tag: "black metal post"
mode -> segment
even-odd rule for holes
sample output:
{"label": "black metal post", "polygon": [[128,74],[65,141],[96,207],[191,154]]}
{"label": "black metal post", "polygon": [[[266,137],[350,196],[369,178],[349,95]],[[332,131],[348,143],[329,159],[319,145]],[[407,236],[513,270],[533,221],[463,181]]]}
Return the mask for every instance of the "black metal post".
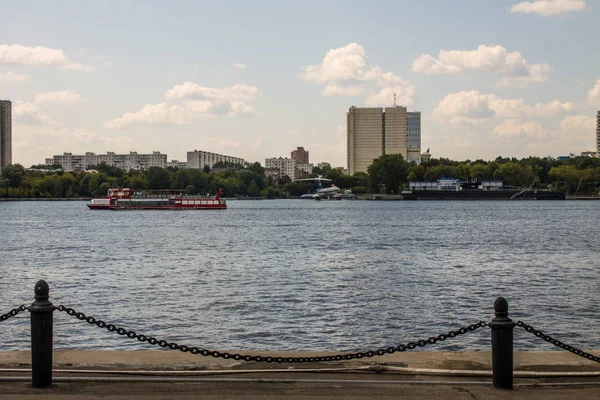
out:
{"label": "black metal post", "polygon": [[49,286],[45,280],[39,280],[35,286],[35,300],[29,308],[31,316],[31,346],[32,368],[32,385],[35,387],[46,387],[52,385],[53,343],[53,318],[54,306],[49,300]]}
{"label": "black metal post", "polygon": [[494,303],[495,316],[489,324],[492,335],[492,354],[493,376],[493,386],[497,388],[508,389],[513,389],[513,330],[515,325],[512,320],[508,317],[508,302],[502,297],[498,297]]}

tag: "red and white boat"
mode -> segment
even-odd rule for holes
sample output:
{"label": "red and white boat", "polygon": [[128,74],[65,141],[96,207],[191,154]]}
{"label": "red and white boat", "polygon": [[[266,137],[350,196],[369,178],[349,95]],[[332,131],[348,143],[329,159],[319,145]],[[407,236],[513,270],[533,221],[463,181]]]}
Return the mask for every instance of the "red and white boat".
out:
{"label": "red and white boat", "polygon": [[186,195],[178,192],[162,191],[156,194],[152,192],[134,192],[132,189],[125,188],[121,189],[109,189],[107,198],[93,198],[88,205],[89,209],[110,210],[133,210],[142,209],[165,210],[202,209],[227,209],[226,202],[222,197],[223,189],[219,190],[216,196],[208,196]]}

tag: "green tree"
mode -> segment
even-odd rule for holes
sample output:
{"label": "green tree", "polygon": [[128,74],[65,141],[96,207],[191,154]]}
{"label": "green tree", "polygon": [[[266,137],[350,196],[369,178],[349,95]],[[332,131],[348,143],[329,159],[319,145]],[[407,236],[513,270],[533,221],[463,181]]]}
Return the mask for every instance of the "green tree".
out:
{"label": "green tree", "polygon": [[146,172],[148,182],[150,189],[168,189],[170,182],[170,177],[169,172],[165,169],[157,167],[150,167]]}
{"label": "green tree", "polygon": [[2,169],[2,178],[8,180],[9,187],[17,188],[17,187],[21,186],[25,176],[25,171],[23,166],[19,164],[12,164],[7,166]]}
{"label": "green tree", "polygon": [[408,175],[409,163],[399,154],[388,154],[375,159],[372,164],[368,167],[368,173],[371,178],[372,185],[372,189],[375,193],[379,185],[385,185],[385,192],[395,193],[399,193],[400,186],[405,184]]}
{"label": "green tree", "polygon": [[185,193],[189,195],[193,195],[197,193],[196,190],[196,188],[192,185],[187,185],[185,189]]}
{"label": "green tree", "polygon": [[254,197],[258,197],[260,194],[260,189],[257,183],[253,180],[248,187],[248,189],[247,191],[249,196]]}

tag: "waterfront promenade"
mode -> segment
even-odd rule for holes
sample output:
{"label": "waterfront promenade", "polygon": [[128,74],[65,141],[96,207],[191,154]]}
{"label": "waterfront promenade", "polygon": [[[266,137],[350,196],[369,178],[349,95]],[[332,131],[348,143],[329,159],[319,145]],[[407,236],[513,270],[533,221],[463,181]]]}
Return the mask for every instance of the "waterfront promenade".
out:
{"label": "waterfront promenade", "polygon": [[[402,398],[421,399],[562,399],[566,398],[595,399],[600,396],[600,365],[566,352],[515,352],[515,388],[511,391],[493,388],[491,382],[491,352],[421,352],[399,353],[361,360],[303,365],[255,363],[196,356],[175,351],[139,351],[56,351],[54,355],[54,386],[46,389],[32,389],[30,379],[30,353],[26,351],[14,351],[0,352],[0,397],[13,399],[32,399],[41,397],[50,399],[79,398],[93,399],[100,398],[143,398],[262,399],[277,398],[296,399],[333,398],[356,399],[374,398],[383,399]],[[311,356],[317,353],[299,352],[263,352],[253,352],[265,356]]]}

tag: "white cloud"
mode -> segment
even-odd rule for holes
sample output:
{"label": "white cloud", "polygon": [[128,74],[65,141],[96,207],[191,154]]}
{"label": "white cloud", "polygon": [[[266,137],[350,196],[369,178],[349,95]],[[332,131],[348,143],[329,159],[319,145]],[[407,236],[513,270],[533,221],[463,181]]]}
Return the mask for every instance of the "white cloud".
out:
{"label": "white cloud", "polygon": [[119,129],[131,127],[137,125],[180,125],[188,123],[189,119],[184,108],[176,105],[170,106],[163,102],[158,104],[148,104],[138,111],[133,113],[125,113],[122,117],[114,119],[105,123],[103,128],[114,129]]}
{"label": "white cloud", "polygon": [[438,59],[428,54],[423,54],[412,62],[412,71],[430,74],[453,74],[468,70],[479,70],[506,76],[498,83],[505,85],[518,84],[522,85],[532,82],[544,82],[548,80],[547,76],[550,70],[550,66],[546,64],[540,64],[528,65],[526,61],[518,51],[510,52],[502,46],[492,46],[480,45],[476,50],[440,50]]}
{"label": "white cloud", "polygon": [[499,138],[508,139],[537,139],[535,140],[544,139],[550,137],[552,134],[544,129],[541,125],[529,121],[521,123],[513,119],[508,119],[502,124],[495,127],[492,132],[492,135]]}
{"label": "white cloud", "polygon": [[8,71],[4,72],[0,71],[0,82],[9,82],[7,83],[16,82],[26,82],[31,80],[31,77],[25,74],[22,74],[16,73],[12,71]]}
{"label": "white cloud", "polygon": [[41,93],[36,94],[35,99],[35,104],[64,104],[71,105],[79,103],[81,99],[81,96],[75,92],[71,90],[65,90],[61,91],[57,91],[53,92]]}
{"label": "white cloud", "polygon": [[527,105],[523,99],[504,99],[499,97],[494,94],[483,94],[474,90],[448,94],[445,98],[440,101],[433,113],[438,120],[450,122],[455,125],[474,125],[482,123],[491,118],[498,117],[505,118],[538,117],[545,117],[573,112],[575,108],[574,104],[570,102],[562,103],[556,100],[548,103],[537,103],[534,105]]}
{"label": "white cloud", "polygon": [[337,84],[330,83],[320,92],[324,96],[355,96],[359,95],[363,92],[363,88],[360,86],[350,86],[346,87],[335,85]]}
{"label": "white cloud", "polygon": [[364,102],[364,106],[390,106],[393,104],[394,94],[396,94],[396,105],[413,106],[414,104],[415,89],[413,85],[406,81],[401,85],[397,85],[390,87],[381,89],[380,91],[368,97]]}
{"label": "white cloud", "polygon": [[246,68],[246,64],[242,63],[232,63],[232,67],[238,69],[244,69]]}
{"label": "white cloud", "polygon": [[560,129],[566,132],[583,130],[591,134],[595,131],[596,125],[596,120],[591,117],[580,115],[575,116],[569,116],[563,119],[563,120],[560,124]]}
{"label": "white cloud", "polygon": [[461,67],[454,65],[448,65],[432,56],[428,54],[423,54],[418,58],[412,61],[412,71],[416,72],[420,72],[428,74],[449,74],[458,73],[462,71]]}
{"label": "white cloud", "polygon": [[215,117],[219,115],[227,115],[231,117],[256,115],[256,110],[248,102],[258,99],[258,88],[242,84],[237,84],[223,88],[202,87],[192,82],[186,82],[167,91],[164,96],[167,101],[179,102],[176,104],[169,104],[165,102],[153,105],[149,104],[137,112],[124,114],[122,117],[106,122],[103,127],[111,129],[117,129],[139,125],[177,125],[186,124],[196,117]]}
{"label": "white cloud", "polygon": [[38,46],[32,47],[16,44],[12,45],[0,45],[0,64],[13,65],[62,67],[63,69],[78,70],[89,72],[94,70],[92,67],[78,63],[71,62],[66,56],[63,50]]}
{"label": "white cloud", "polygon": [[588,100],[590,104],[600,106],[600,78],[596,83],[594,87],[588,93]]}
{"label": "white cloud", "polygon": [[229,87],[221,88],[202,87],[192,82],[186,82],[183,84],[174,86],[174,87],[166,92],[165,99],[169,100],[180,99],[205,99],[231,101],[235,100],[248,101],[252,101],[258,99],[258,89],[255,87],[242,84],[235,84]]}
{"label": "white cloud", "polygon": [[574,11],[581,11],[587,9],[587,2],[583,0],[539,0],[535,1],[529,1],[521,2],[510,7],[510,12],[517,13],[533,13],[544,16],[551,16],[563,13],[566,13]]}
{"label": "white cloud", "polygon": [[229,116],[248,116],[255,115],[256,113],[255,109],[251,106],[242,101],[238,100],[235,100],[230,102],[231,109],[228,113]]}
{"label": "white cloud", "polygon": [[20,101],[17,101],[14,106],[12,112],[13,118],[19,123],[25,125],[33,126],[46,125],[54,125],[55,123],[49,115],[42,112],[37,105]]}
{"label": "white cloud", "polygon": [[327,96],[339,95],[346,96],[356,96],[364,92],[366,88],[371,89],[371,93],[365,102],[365,105],[392,105],[393,95],[385,97],[388,93],[397,93],[398,98],[402,100],[402,104],[409,106],[414,105],[414,85],[407,81],[403,80],[391,72],[384,72],[381,67],[372,65],[369,61],[362,46],[356,43],[349,43],[348,45],[328,51],[320,64],[305,67],[303,72],[299,74],[300,78],[308,82],[325,85],[320,94]]}

